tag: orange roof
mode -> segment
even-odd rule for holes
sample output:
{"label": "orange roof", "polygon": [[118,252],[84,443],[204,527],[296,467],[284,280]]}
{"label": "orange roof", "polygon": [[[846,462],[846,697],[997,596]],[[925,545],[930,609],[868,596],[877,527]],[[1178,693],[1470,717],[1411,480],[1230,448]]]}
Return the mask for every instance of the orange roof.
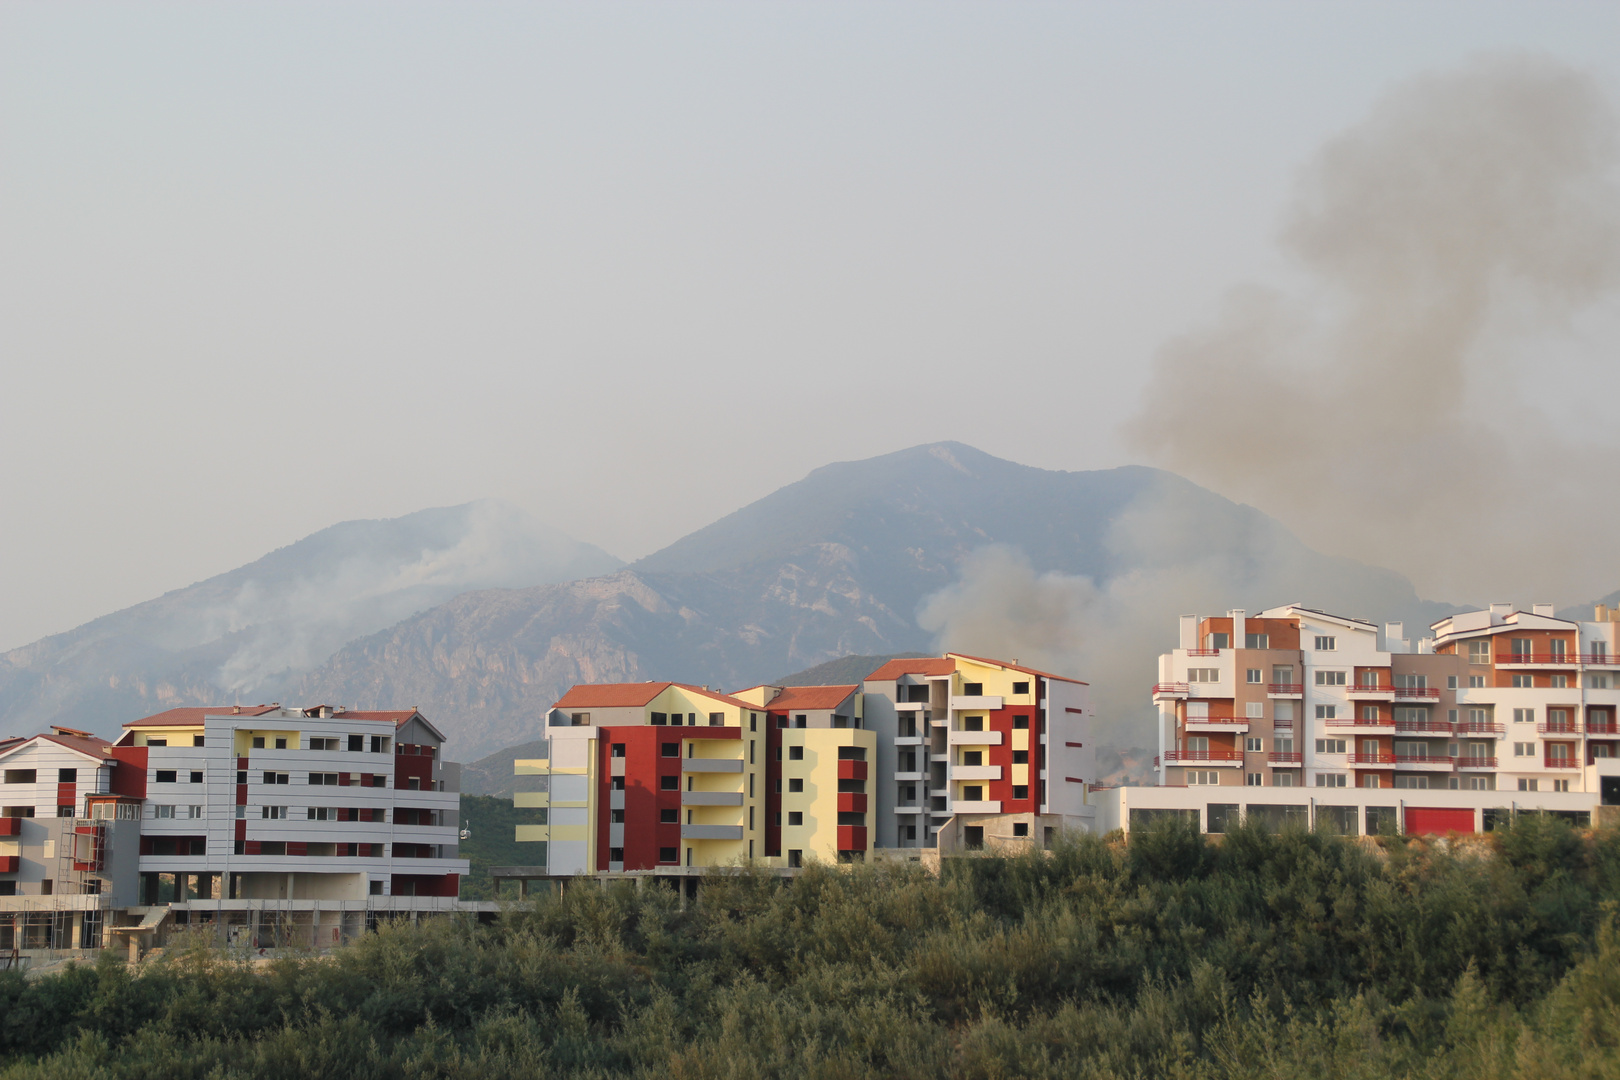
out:
{"label": "orange roof", "polygon": [[759,711],[761,707],[722,692],[711,690],[698,686],[677,683],[672,684],[690,692],[704,696],[741,708]]}
{"label": "orange roof", "polygon": [[408,710],[390,710],[374,711],[346,710],[341,713],[336,713],[329,719],[340,719],[353,718],[369,721],[391,721],[397,727],[402,725],[418,714],[418,710],[410,709]]}
{"label": "orange roof", "polygon": [[890,661],[866,677],[868,681],[892,681],[903,675],[947,675],[953,673],[956,668],[955,662],[947,658],[905,658]]}
{"label": "orange roof", "polygon": [[1016,663],[989,658],[978,657],[960,653],[951,653],[947,656],[956,657],[1050,679],[1054,679],[1079,685],[1090,685],[1084,681],[1023,666]]}
{"label": "orange roof", "polygon": [[83,738],[69,735],[53,734],[41,734],[26,738],[0,739],[0,752],[9,753],[31,743],[42,740],[52,742],[89,757],[99,760],[111,757],[111,741],[97,738]]}
{"label": "orange roof", "polygon": [[[124,728],[141,727],[197,726],[202,724],[206,716],[237,715],[256,716],[273,711],[278,707],[268,705],[248,706],[180,707],[123,724]],[[238,713],[232,714],[233,708],[238,709]]]}
{"label": "orange roof", "polygon": [[860,688],[856,685],[836,686],[814,686],[784,687],[778,696],[768,702],[765,708],[770,711],[813,710],[830,710],[836,708]]}
{"label": "orange roof", "polygon": [[641,683],[575,684],[556,703],[555,708],[596,708],[643,707],[673,684],[668,682],[649,682]]}

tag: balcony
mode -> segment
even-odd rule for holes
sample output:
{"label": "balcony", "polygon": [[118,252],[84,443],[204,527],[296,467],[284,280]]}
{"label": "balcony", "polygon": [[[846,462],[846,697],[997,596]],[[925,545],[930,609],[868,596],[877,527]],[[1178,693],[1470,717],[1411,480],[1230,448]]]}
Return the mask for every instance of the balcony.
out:
{"label": "balcony", "polygon": [[1453,734],[1453,725],[1447,722],[1441,721],[1409,722],[1396,721],[1396,730],[1398,734],[1404,734],[1444,736],[1448,737]]}
{"label": "balcony", "polygon": [[1395,755],[1395,764],[1397,768],[1424,771],[1451,771],[1455,766],[1455,759],[1449,756],[1409,755]]}
{"label": "balcony", "polygon": [[1208,715],[1206,716],[1187,716],[1183,722],[1184,730],[1191,732],[1211,732],[1240,733],[1248,731],[1251,722],[1250,718],[1231,715]]}
{"label": "balcony", "polygon": [[19,872],[20,856],[15,855],[0,856],[0,874],[14,874]]}
{"label": "balcony", "polygon": [[695,840],[724,840],[741,841],[744,836],[743,826],[689,824],[680,826],[682,839]]}
{"label": "balcony", "polygon": [[1353,754],[1347,755],[1348,763],[1354,766],[1387,768],[1396,764],[1398,759],[1394,754],[1374,753],[1372,754]]}
{"label": "balcony", "polygon": [[1497,765],[1497,758],[1493,756],[1465,755],[1457,759],[1457,768],[1461,771],[1474,771],[1495,769]]}
{"label": "balcony", "polygon": [[868,846],[867,830],[866,826],[837,826],[837,851],[866,851]]}
{"label": "balcony", "polygon": [[837,808],[840,813],[852,812],[865,813],[868,808],[868,796],[863,793],[841,792],[837,794]]}
{"label": "balcony", "polygon": [[1385,700],[1393,700],[1395,692],[1394,686],[1383,684],[1354,684],[1346,686],[1346,695],[1351,698]]}
{"label": "balcony", "polygon": [[1268,684],[1267,691],[1268,697],[1275,698],[1303,698],[1304,685],[1297,683],[1274,683]]}
{"label": "balcony", "polygon": [[868,778],[868,765],[865,761],[845,760],[838,760],[837,778],[841,780],[864,780]]}
{"label": "balcony", "polygon": [[1268,755],[1268,762],[1272,768],[1284,768],[1301,767],[1303,762],[1303,754],[1299,752],[1273,752]]}
{"label": "balcony", "polygon": [[968,801],[959,799],[954,801],[953,808],[957,814],[996,814],[1001,812],[1002,802],[997,800]]}
{"label": "balcony", "polygon": [[1609,667],[1620,667],[1620,654],[1612,654],[1606,653],[1579,654],[1580,663],[1590,666]]}
{"label": "balcony", "polygon": [[21,823],[23,819],[18,817],[0,817],[0,836],[19,836],[21,833]]}
{"label": "balcony", "polygon": [[1393,696],[1395,701],[1412,700],[1438,700],[1442,694],[1438,688],[1418,687],[1407,687],[1395,686]]}
{"label": "balcony", "polygon": [[1323,722],[1330,728],[1343,728],[1373,731],[1393,731],[1396,725],[1394,719],[1381,717],[1373,719],[1351,717],[1327,719]]}
{"label": "balcony", "polygon": [[1505,725],[1491,723],[1459,722],[1455,726],[1455,733],[1459,736],[1473,735],[1500,738],[1505,736]]}
{"label": "balcony", "polygon": [[949,706],[950,710],[973,711],[979,710],[986,711],[1000,710],[1003,706],[1003,698],[998,695],[954,696],[949,697]]}
{"label": "balcony", "polygon": [[947,741],[949,745],[998,746],[1003,743],[1003,733],[998,731],[959,731],[953,730],[948,732]]}
{"label": "balcony", "polygon": [[951,774],[952,780],[967,781],[998,781],[1002,779],[1002,767],[998,765],[957,765],[952,768]]}
{"label": "balcony", "polygon": [[682,762],[682,771],[689,773],[741,773],[743,769],[743,761],[739,758],[684,758]]}
{"label": "balcony", "polygon": [[1539,734],[1577,736],[1583,732],[1583,725],[1577,721],[1568,721],[1560,723],[1537,722],[1537,730]]}
{"label": "balcony", "polygon": [[1244,758],[1243,752],[1227,750],[1172,750],[1166,752],[1163,756],[1166,765],[1188,765],[1241,766]]}
{"label": "balcony", "polygon": [[1185,698],[1189,692],[1189,683],[1156,683],[1152,689],[1152,695],[1155,699],[1162,698]]}
{"label": "balcony", "polygon": [[1577,769],[1581,767],[1581,763],[1579,759],[1573,758],[1566,758],[1548,757],[1544,759],[1544,767],[1548,769]]}
{"label": "balcony", "polygon": [[742,806],[745,798],[741,792],[682,791],[681,804],[688,806]]}
{"label": "balcony", "polygon": [[1219,656],[1222,650],[1218,649],[1187,649],[1185,654],[1191,657],[1214,657]]}
{"label": "balcony", "polygon": [[1589,737],[1620,737],[1620,725],[1612,721],[1594,722],[1587,725],[1586,732]]}
{"label": "balcony", "polygon": [[1604,664],[1611,663],[1609,659],[1601,660],[1587,659],[1588,654],[1553,652],[1545,653],[1523,652],[1498,653],[1496,661],[1497,667],[1552,666],[1573,666],[1584,662]]}

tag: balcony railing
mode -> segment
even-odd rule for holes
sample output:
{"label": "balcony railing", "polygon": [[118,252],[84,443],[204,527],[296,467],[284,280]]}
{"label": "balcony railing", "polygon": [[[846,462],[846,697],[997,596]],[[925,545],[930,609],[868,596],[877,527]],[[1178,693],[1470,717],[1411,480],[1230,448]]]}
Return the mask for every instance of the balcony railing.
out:
{"label": "balcony railing", "polygon": [[1475,722],[1458,722],[1455,726],[1455,731],[1458,736],[1471,735],[1485,735],[1499,738],[1505,736],[1505,726],[1500,724]]}
{"label": "balcony railing", "polygon": [[1268,685],[1267,692],[1271,695],[1303,695],[1304,685],[1300,683],[1273,683]]}
{"label": "balcony railing", "polygon": [[1156,683],[1151,689],[1154,696],[1179,694],[1184,695],[1189,692],[1189,685],[1185,683]]}
{"label": "balcony railing", "polygon": [[1450,723],[1442,721],[1427,721],[1417,722],[1396,720],[1396,732],[1403,734],[1431,734],[1448,736],[1453,733],[1453,727]]}
{"label": "balcony railing", "polygon": [[1276,767],[1302,766],[1303,755],[1301,752],[1273,752],[1268,755],[1269,764]]}
{"label": "balcony railing", "polygon": [[1497,768],[1497,758],[1493,756],[1465,755],[1457,759],[1456,764],[1459,769]]}
{"label": "balcony railing", "polygon": [[1454,767],[1455,759],[1450,756],[1406,755],[1396,754],[1394,758],[1397,767],[1417,767],[1436,766],[1446,768]]}
{"label": "balcony railing", "polygon": [[1544,766],[1547,768],[1568,768],[1573,769],[1582,767],[1579,759],[1573,758],[1562,758],[1548,757],[1544,759]]}
{"label": "balcony railing", "polygon": [[1217,656],[1221,654],[1221,649],[1188,649],[1186,651],[1188,656],[1206,657]]}
{"label": "balcony railing", "polygon": [[1438,688],[1420,687],[1409,687],[1395,686],[1393,690],[1395,699],[1431,700],[1440,699],[1441,692]]}
{"label": "balcony railing", "polygon": [[1380,728],[1389,729],[1395,727],[1395,720],[1391,717],[1366,718],[1346,717],[1336,717],[1324,721],[1327,726],[1335,727]]}
{"label": "balcony railing", "polygon": [[1396,756],[1391,754],[1376,753],[1372,754],[1352,754],[1347,756],[1350,764],[1354,765],[1373,766],[1392,765],[1397,762]]}
{"label": "balcony railing", "polygon": [[1594,737],[1599,736],[1620,736],[1620,726],[1611,720],[1604,722],[1591,722],[1587,724],[1587,734]]}
{"label": "balcony railing", "polygon": [[1203,723],[1212,724],[1241,724],[1246,725],[1256,718],[1231,714],[1210,714],[1208,715],[1187,715],[1183,719],[1187,725]]}
{"label": "balcony railing", "polygon": [[1497,665],[1556,665],[1590,663],[1611,663],[1608,659],[1598,659],[1592,654],[1549,652],[1544,653],[1530,652],[1513,652],[1505,654],[1497,653]]}
{"label": "balcony railing", "polygon": [[1565,722],[1538,722],[1537,727],[1538,733],[1543,734],[1576,736],[1582,733],[1583,725],[1578,721],[1567,721]]}
{"label": "balcony railing", "polygon": [[1384,684],[1375,684],[1361,683],[1348,685],[1346,689],[1349,697],[1389,694],[1394,694],[1395,686]]}
{"label": "balcony railing", "polygon": [[1165,752],[1163,756],[1166,764],[1188,763],[1242,763],[1244,754],[1238,751],[1224,750],[1173,750]]}

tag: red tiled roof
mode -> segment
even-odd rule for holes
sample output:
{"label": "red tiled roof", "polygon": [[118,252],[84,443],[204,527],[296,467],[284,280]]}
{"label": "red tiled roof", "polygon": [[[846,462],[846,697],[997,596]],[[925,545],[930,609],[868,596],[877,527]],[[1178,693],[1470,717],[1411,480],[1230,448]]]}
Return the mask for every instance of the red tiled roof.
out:
{"label": "red tiled roof", "polygon": [[755,705],[736,697],[717,691],[704,689],[703,687],[676,683],[675,685],[689,692],[705,696],[742,709],[761,710],[760,706]]}
{"label": "red tiled roof", "polygon": [[[267,705],[247,706],[180,707],[123,724],[124,728],[141,727],[201,726],[206,716],[234,715],[257,716],[276,710],[276,706]],[[238,713],[232,714],[232,708],[238,709]]]}
{"label": "red tiled roof", "polygon": [[639,707],[644,706],[673,684],[668,682],[649,682],[642,683],[577,684],[569,689],[554,707],[563,709],[576,708],[596,708]]}
{"label": "red tiled roof", "polygon": [[41,740],[50,741],[97,760],[103,760],[111,757],[111,740],[81,738],[76,736],[56,734],[41,734],[26,738],[0,739],[0,752],[8,753],[33,742]]}
{"label": "red tiled roof", "polygon": [[859,687],[855,685],[836,686],[814,686],[784,687],[779,695],[767,703],[765,708],[771,711],[814,710],[832,710],[845,702]]}
{"label": "red tiled roof", "polygon": [[337,713],[328,719],[355,718],[368,721],[392,721],[396,727],[401,726],[418,714],[418,710],[413,709],[407,710],[384,710],[376,711],[346,710],[341,713]]}
{"label": "red tiled roof", "polygon": [[904,658],[890,661],[866,677],[867,681],[892,681],[903,675],[947,675],[953,673],[956,667],[955,662],[947,658]]}
{"label": "red tiled roof", "polygon": [[960,658],[1037,676],[1082,685],[1090,685],[1084,681],[1039,670],[1019,665],[1015,663],[991,658],[978,657],[960,653],[949,653],[948,656]]}

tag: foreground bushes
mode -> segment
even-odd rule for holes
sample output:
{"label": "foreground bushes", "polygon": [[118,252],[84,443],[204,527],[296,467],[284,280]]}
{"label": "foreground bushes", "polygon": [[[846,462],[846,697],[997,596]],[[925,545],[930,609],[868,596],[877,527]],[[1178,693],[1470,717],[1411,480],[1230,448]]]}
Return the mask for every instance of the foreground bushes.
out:
{"label": "foreground bushes", "polygon": [[478,1077],[1026,1077],[1575,1077],[1620,1075],[1620,947],[1612,902],[1620,897],[1620,836],[1529,818],[1469,850],[1395,841],[1382,851],[1325,835],[1237,830],[1216,846],[1170,822],[1119,846],[1078,838],[1048,856],[953,860],[937,880],[912,867],[812,868],[790,886],[752,873],[711,875],[699,904],[684,911],[669,891],[580,884],[482,928],[466,921],[389,929],[325,960],[285,961],[255,970],[199,948],[132,971],[113,958],[36,980],[0,975],[0,1077]]}

